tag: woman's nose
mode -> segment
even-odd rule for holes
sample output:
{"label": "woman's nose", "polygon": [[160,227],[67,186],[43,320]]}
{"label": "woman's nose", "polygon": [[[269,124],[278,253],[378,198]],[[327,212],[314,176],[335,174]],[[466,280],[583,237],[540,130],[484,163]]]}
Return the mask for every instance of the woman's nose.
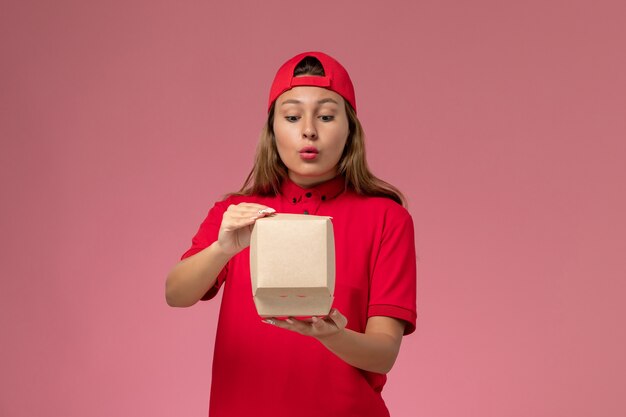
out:
{"label": "woman's nose", "polygon": [[315,126],[313,120],[309,119],[305,121],[302,134],[304,139],[312,139],[312,140],[317,138],[317,134]]}

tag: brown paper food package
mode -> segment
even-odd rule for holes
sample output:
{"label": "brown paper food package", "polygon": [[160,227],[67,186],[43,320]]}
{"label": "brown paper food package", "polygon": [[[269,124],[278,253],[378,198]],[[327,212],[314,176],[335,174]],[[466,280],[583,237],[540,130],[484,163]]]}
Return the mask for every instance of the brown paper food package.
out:
{"label": "brown paper food package", "polygon": [[253,297],[258,313],[261,317],[300,317],[323,316],[328,314],[332,306],[335,283],[335,252],[333,227],[330,217],[322,216],[290,214],[277,214],[256,221],[252,231],[250,249],[250,266]]}

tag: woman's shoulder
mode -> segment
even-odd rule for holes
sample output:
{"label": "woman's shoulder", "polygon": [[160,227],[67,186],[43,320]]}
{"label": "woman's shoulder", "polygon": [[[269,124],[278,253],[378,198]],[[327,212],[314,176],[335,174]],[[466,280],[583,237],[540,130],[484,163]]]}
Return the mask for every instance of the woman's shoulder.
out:
{"label": "woman's shoulder", "polygon": [[389,215],[402,218],[410,217],[409,211],[403,206],[389,197],[381,196],[376,196],[360,195],[352,192],[352,203],[360,210],[366,210],[377,214],[378,215]]}

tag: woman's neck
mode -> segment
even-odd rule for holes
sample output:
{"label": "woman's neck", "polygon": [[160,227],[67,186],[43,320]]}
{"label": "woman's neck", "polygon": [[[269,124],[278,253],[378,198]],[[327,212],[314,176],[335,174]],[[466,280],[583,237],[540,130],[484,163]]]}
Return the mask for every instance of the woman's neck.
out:
{"label": "woman's neck", "polygon": [[337,171],[331,171],[326,174],[312,177],[302,176],[293,172],[294,171],[289,171],[288,174],[290,180],[294,183],[302,188],[312,188],[320,184],[330,180],[337,176]]}

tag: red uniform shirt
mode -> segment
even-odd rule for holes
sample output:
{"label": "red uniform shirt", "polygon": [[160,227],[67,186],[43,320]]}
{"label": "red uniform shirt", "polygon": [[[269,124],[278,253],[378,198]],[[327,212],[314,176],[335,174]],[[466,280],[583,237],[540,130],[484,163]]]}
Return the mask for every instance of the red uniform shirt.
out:
{"label": "red uniform shirt", "polygon": [[[210,405],[210,417],[303,417],[338,416],[381,417],[390,415],[380,394],[387,376],[358,369],[341,360],[315,339],[262,323],[256,311],[252,296],[249,262],[249,249],[245,249],[231,259],[221,272],[215,285],[202,299],[211,299],[224,286],[215,344]],[[416,263],[413,223],[409,212],[389,198],[360,196],[345,187],[343,177],[339,177],[309,189],[303,189],[288,179],[283,180],[281,196],[233,196],[215,204],[192,241],[192,246],[180,259],[193,255],[216,241],[223,214],[229,205],[244,202],[263,204],[275,209],[279,212],[331,216],[334,230],[336,258],[336,280],[333,306],[348,318],[347,328],[363,333],[369,316],[386,316],[404,320],[406,335],[415,330],[416,314]]]}

